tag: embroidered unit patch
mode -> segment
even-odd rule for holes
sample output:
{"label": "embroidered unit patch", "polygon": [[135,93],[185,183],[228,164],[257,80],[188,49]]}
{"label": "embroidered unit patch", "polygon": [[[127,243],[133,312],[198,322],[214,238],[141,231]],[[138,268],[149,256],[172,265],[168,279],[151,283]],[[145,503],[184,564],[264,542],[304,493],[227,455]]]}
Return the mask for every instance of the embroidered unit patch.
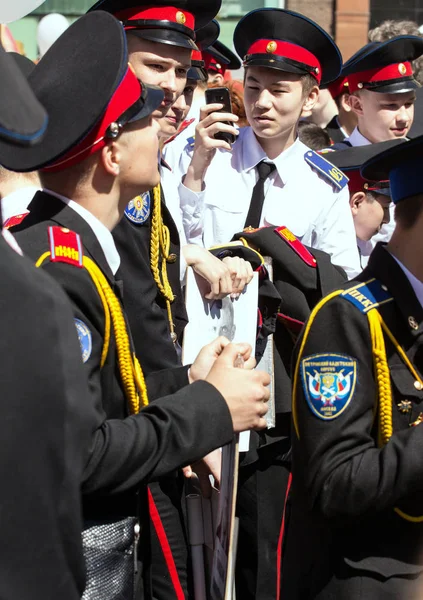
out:
{"label": "embroidered unit patch", "polygon": [[150,214],[151,208],[151,201],[150,192],[146,192],[136,197],[130,201],[125,209],[125,216],[132,222],[136,224],[143,224],[148,218]]}
{"label": "embroidered unit patch", "polygon": [[74,320],[81,348],[82,357],[83,363],[87,362],[91,354],[92,350],[92,338],[91,333],[89,329],[85,323],[79,319],[75,318]]}
{"label": "embroidered unit patch", "polygon": [[351,401],[353,396],[357,379],[357,360],[349,356],[337,354],[318,354],[307,357],[301,361],[301,376],[304,393],[312,413],[323,420],[333,420],[343,413]]}

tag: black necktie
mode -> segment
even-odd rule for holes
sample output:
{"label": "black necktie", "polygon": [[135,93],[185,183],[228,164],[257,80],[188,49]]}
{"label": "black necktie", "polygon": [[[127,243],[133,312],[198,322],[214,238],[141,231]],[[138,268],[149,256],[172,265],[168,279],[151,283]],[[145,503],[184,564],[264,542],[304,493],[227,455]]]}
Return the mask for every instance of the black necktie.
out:
{"label": "black necktie", "polygon": [[256,165],[258,173],[258,179],[253,189],[250,205],[244,228],[249,227],[255,228],[259,227],[261,216],[264,200],[264,185],[266,180],[275,169],[276,168],[275,164],[262,161]]}

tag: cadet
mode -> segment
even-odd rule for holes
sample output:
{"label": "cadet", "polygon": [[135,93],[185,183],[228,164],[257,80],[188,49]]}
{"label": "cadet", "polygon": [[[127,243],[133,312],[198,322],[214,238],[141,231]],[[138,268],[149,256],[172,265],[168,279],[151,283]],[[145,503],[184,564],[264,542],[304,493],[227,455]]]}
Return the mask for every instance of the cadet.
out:
{"label": "cadet", "polygon": [[[91,404],[95,409],[96,421],[83,480],[84,519],[98,523],[137,516],[139,483],[165,474],[206,454],[211,450],[230,441],[235,430],[264,425],[265,406],[261,400],[268,398],[267,375],[233,368],[233,361],[239,351],[248,356],[248,348],[233,346],[223,349],[226,343],[222,338],[202,352],[189,370],[189,380],[196,382],[181,389],[188,380],[187,367],[176,369],[145,381],[131,344],[131,336],[121,304],[122,284],[115,279],[119,258],[110,231],[122,216],[129,199],[155,185],[159,177],[157,168],[158,126],[150,117],[164,99],[162,89],[140,83],[128,61],[125,32],[120,23],[108,13],[98,11],[81,18],[70,27],[43,58],[30,77],[34,90],[50,113],[50,125],[42,146],[24,154],[17,149],[10,152],[4,162],[6,167],[30,170],[41,169],[44,191],[37,194],[29,207],[29,214],[15,230],[19,242],[37,263],[60,282],[71,299],[85,367],[89,377]],[[89,565],[88,590],[99,576],[98,567],[105,567],[98,561]],[[153,399],[167,395],[141,411],[141,407]],[[210,366],[221,352],[210,372]]]}
{"label": "cadet", "polygon": [[369,598],[380,600],[391,598],[420,598],[423,576],[422,533],[422,467],[423,434],[421,405],[423,398],[422,332],[423,328],[423,275],[421,257],[423,249],[423,184],[420,171],[423,154],[423,141],[421,137],[387,150],[366,162],[361,171],[362,177],[373,181],[390,180],[391,194],[396,207],[396,228],[388,245],[378,244],[370,257],[368,266],[357,279],[322,300],[311,315],[296,351],[293,399],[293,487],[291,515],[286,542],[281,596],[291,600]]}
{"label": "cadet", "polygon": [[[81,539],[81,514],[80,483],[87,456],[94,416],[89,400],[88,381],[82,365],[79,345],[69,301],[60,286],[44,273],[37,271],[33,265],[7,245],[8,240],[15,249],[16,244],[8,231],[2,230],[0,236],[0,274],[2,285],[0,308],[1,345],[0,350],[0,371],[2,398],[0,418],[1,428],[0,468],[2,488],[0,507],[0,597],[5,600],[43,600],[55,598],[78,600],[83,592],[85,577]],[[3,88],[0,101],[0,161],[4,163],[16,143],[22,156],[33,145],[39,144],[46,130],[49,118],[11,57],[0,49],[0,72]]]}
{"label": "cadet", "polygon": [[357,244],[360,252],[361,264],[364,269],[366,265],[373,246],[371,239],[379,232],[383,225],[390,222],[390,207],[391,203],[389,182],[371,182],[364,179],[360,173],[361,166],[373,156],[391,147],[405,142],[404,138],[369,145],[353,147],[333,152],[329,154],[331,162],[347,175],[350,198],[350,206],[357,238]]}
{"label": "cadet", "polygon": [[[237,53],[243,57],[245,70],[245,109],[250,126],[239,131],[232,125],[238,120],[234,115],[216,112],[222,105],[210,105],[202,111],[202,119],[197,127],[194,151],[191,162],[186,167],[185,187],[198,192],[205,186],[204,244],[208,246],[227,242],[237,232],[248,226],[271,225],[286,225],[303,243],[327,251],[335,264],[340,265],[352,276],[359,271],[359,261],[351,215],[347,203],[346,179],[329,163],[299,141],[296,134],[297,124],[303,109],[311,110],[318,97],[318,86],[337,78],[341,67],[341,56],[332,39],[319,26],[300,14],[278,9],[258,9],[243,17],[235,29],[234,42]],[[213,139],[216,132],[225,132],[238,137],[232,148],[226,141]],[[181,189],[181,204],[185,202],[185,190]]]}
{"label": "cadet", "polygon": [[413,76],[411,62],[423,54],[423,38],[411,35],[402,35],[383,42],[372,42],[363,47],[344,64],[342,74],[347,78],[350,94],[349,101],[353,110],[357,116],[358,125],[344,143],[348,146],[356,146],[406,137],[413,120],[416,91],[420,86]]}
{"label": "cadet", "polygon": [[339,143],[349,136],[353,131],[357,124],[357,116],[352,110],[349,100],[350,95],[347,78],[342,76],[327,86],[338,108],[338,112],[326,126],[325,128],[331,139],[332,143]]}

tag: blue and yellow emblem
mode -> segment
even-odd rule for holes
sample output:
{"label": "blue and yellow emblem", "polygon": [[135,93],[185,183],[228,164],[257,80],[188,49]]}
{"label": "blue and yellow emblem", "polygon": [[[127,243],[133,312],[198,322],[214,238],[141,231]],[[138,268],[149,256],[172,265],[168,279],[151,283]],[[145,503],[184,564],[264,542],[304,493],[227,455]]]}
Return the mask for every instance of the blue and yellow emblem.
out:
{"label": "blue and yellow emblem", "polygon": [[136,224],[143,224],[148,218],[150,214],[151,207],[151,203],[150,192],[146,192],[136,197],[129,202],[125,210],[125,214],[128,219],[132,222]]}
{"label": "blue and yellow emblem", "polygon": [[341,415],[350,403],[354,393],[357,377],[357,360],[348,356],[337,354],[316,354],[301,360],[301,375],[304,392],[312,413],[324,420],[331,420]]}
{"label": "blue and yellow emblem", "polygon": [[92,338],[91,333],[89,329],[85,323],[79,319],[75,318],[75,324],[81,349],[83,363],[87,362],[91,354],[92,350]]}

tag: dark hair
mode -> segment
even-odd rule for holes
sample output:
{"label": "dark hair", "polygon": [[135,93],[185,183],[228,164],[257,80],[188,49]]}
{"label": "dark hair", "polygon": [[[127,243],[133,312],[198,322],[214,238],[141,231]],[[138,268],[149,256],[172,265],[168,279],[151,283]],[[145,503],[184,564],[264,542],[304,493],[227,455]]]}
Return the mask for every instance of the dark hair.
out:
{"label": "dark hair", "polygon": [[395,220],[398,225],[404,229],[411,229],[418,219],[423,211],[423,194],[417,194],[399,202],[395,207]]}
{"label": "dark hair", "polygon": [[302,142],[310,148],[314,150],[319,150],[327,148],[331,145],[330,135],[326,131],[319,126],[313,123],[306,121],[300,121],[298,124],[298,133],[300,141]]}

